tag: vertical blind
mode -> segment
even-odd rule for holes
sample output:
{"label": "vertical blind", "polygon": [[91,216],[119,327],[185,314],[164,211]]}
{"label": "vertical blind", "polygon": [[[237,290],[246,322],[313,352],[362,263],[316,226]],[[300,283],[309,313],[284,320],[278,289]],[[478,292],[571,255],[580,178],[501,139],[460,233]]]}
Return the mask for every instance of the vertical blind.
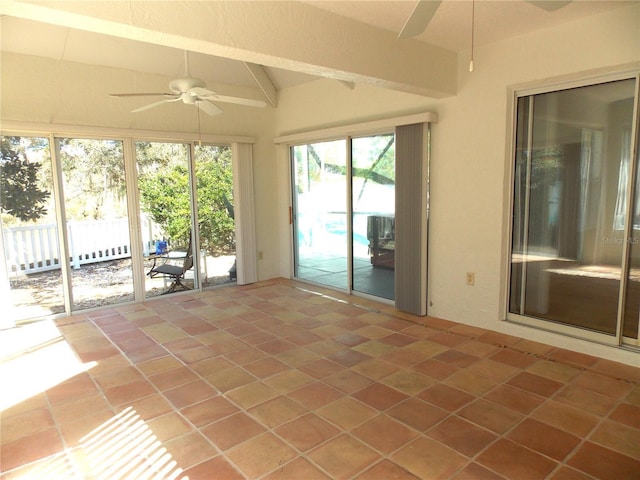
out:
{"label": "vertical blind", "polygon": [[396,170],[395,257],[395,301],[397,309],[418,315],[425,315],[427,307],[427,224],[428,150],[428,122],[396,127]]}

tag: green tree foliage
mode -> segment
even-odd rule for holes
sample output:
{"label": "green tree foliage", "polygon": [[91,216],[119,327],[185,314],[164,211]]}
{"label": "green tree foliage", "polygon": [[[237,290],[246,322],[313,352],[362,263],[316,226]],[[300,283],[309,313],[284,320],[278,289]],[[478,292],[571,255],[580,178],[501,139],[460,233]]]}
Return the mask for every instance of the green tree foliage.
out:
{"label": "green tree foliage", "polygon": [[126,205],[124,201],[126,190],[124,168],[123,145],[121,141],[111,140],[77,139],[62,138],[59,141],[62,168],[64,180],[64,189],[67,218],[76,220],[91,219],[96,220],[113,217],[121,217],[126,215]]}
{"label": "green tree foliage", "polygon": [[[223,147],[205,147],[196,148],[196,186],[201,249],[211,254],[231,253],[235,248],[234,221],[227,205],[232,199],[232,174],[230,149]],[[188,241],[190,229],[190,206],[188,173],[186,161],[172,161],[159,151],[154,151],[153,146],[140,146],[139,152],[146,151],[146,167],[139,177],[139,185],[142,208],[154,221],[161,226],[165,235],[170,238],[174,246],[185,246]]]}
{"label": "green tree foliage", "polygon": [[196,184],[201,248],[212,254],[231,253],[235,251],[235,225],[232,206],[233,198],[233,183],[231,157],[231,150],[226,147],[203,147],[196,149]]}
{"label": "green tree foliage", "polygon": [[23,221],[34,221],[46,214],[47,210],[46,205],[50,192],[42,187],[39,178],[39,172],[41,168],[41,163],[29,161],[24,153],[20,151],[20,137],[10,137],[2,136],[0,143],[0,206],[1,210]]}

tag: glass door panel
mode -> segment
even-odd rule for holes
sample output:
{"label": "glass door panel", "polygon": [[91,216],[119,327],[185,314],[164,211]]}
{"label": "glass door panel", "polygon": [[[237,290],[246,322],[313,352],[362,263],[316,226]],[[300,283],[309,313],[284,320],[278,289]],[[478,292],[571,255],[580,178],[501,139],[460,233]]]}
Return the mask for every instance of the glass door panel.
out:
{"label": "glass door panel", "polygon": [[294,248],[295,259],[294,263],[295,275],[298,278],[346,290],[348,288],[347,237],[347,181],[346,142],[342,140],[334,141],[292,147],[293,168]]}
{"label": "glass door panel", "polygon": [[131,254],[124,168],[123,146],[122,141],[60,138],[56,140],[59,153],[63,179],[64,205],[66,215],[69,255],[71,263],[72,309],[78,310],[134,300]]}
{"label": "glass door panel", "polygon": [[[136,156],[140,197],[141,225],[143,243],[142,247],[145,258],[145,290],[147,298],[188,288],[193,288],[194,280],[191,223],[191,204],[189,174],[189,146],[185,144],[152,142],[136,142]],[[164,265],[185,270],[177,273],[177,277],[170,275],[174,268],[159,268]]]}
{"label": "glass door panel", "polygon": [[235,231],[233,197],[233,175],[231,149],[225,146],[202,145],[195,147],[197,202],[197,208],[199,232],[201,282],[203,287],[228,283],[236,280],[235,265]]}
{"label": "glass door panel", "polygon": [[395,219],[395,136],[390,134],[352,139],[352,223],[353,241],[352,260],[353,290],[388,299],[394,299]]}
{"label": "glass door panel", "polygon": [[631,130],[633,114],[634,80],[627,80],[542,94],[520,99],[518,105],[510,306],[510,312],[611,335],[616,335],[625,231],[627,219],[625,202],[630,165],[628,147],[624,141],[624,132]]}
{"label": "glass door panel", "polygon": [[48,138],[4,136],[0,138],[1,145],[0,170],[0,196],[1,210],[0,223],[2,227],[4,257],[0,259],[4,263],[4,270],[9,289],[9,306],[3,313],[0,328],[10,327],[17,321],[64,312],[64,303],[56,213],[53,189],[50,146]]}

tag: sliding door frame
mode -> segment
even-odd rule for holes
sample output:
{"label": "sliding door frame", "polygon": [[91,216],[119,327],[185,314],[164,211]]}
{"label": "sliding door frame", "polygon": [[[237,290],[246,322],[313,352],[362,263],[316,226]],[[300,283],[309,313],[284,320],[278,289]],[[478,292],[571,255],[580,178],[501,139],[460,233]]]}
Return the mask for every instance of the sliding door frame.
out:
{"label": "sliding door frame", "polygon": [[[350,183],[351,172],[351,139],[357,137],[373,136],[377,135],[395,133],[396,127],[418,124],[423,124],[426,132],[423,143],[423,153],[425,161],[425,174],[427,178],[423,183],[425,201],[424,212],[426,225],[428,225],[429,207],[429,174],[431,137],[430,132],[430,124],[438,122],[438,115],[430,112],[379,120],[287,135],[274,138],[274,144],[287,146],[287,159],[289,175],[289,182],[288,203],[292,213],[289,224],[289,234],[291,254],[289,271],[295,278],[295,264],[297,257],[297,241],[295,237],[295,223],[293,219],[295,215],[294,173],[291,151],[293,147],[302,145],[335,140],[346,140],[348,183]],[[424,293],[424,314],[427,314],[428,294],[427,286],[428,274],[428,267],[426,263],[428,259],[427,232],[425,231],[423,250],[425,251],[424,262],[424,272],[420,288]],[[354,291],[352,287],[352,264],[349,260],[347,273],[349,278],[347,292],[366,298],[371,298],[384,303],[395,304],[395,300],[391,301],[380,297],[374,297],[365,293]],[[353,219],[348,217],[347,222],[348,248],[349,256],[352,257],[353,237]],[[351,205],[351,187],[347,187],[346,192],[348,205]]]}
{"label": "sliding door frame", "polygon": [[[39,137],[48,139],[51,161],[52,181],[60,258],[65,258],[69,249],[67,229],[60,227],[66,225],[64,190],[58,139],[66,138],[121,141],[123,145],[124,167],[130,242],[132,246],[142,244],[142,235],[140,221],[140,199],[137,181],[137,163],[134,144],[139,141],[180,143],[188,146],[188,167],[190,179],[191,228],[195,235],[198,231],[194,149],[197,142],[228,147],[232,148],[232,156],[234,191],[243,195],[243,204],[236,206],[236,213],[240,215],[242,209],[248,209],[243,235],[254,240],[247,245],[236,244],[236,254],[239,265],[244,264],[244,275],[248,284],[257,280],[257,268],[254,251],[244,252],[249,245],[255,246],[255,225],[253,209],[253,173],[252,146],[256,141],[254,137],[240,136],[230,136],[139,130],[18,122],[3,122],[0,136]],[[125,304],[143,301],[146,297],[144,282],[145,278],[143,253],[140,249],[132,248],[131,254],[134,300]],[[64,312],[46,315],[46,318],[57,318],[71,315],[83,310],[74,310],[70,262],[60,261],[64,306]],[[248,193],[246,182],[241,182],[236,176],[238,167],[244,176],[251,174],[251,184]],[[195,236],[193,240],[194,258],[199,258],[199,246]],[[3,267],[0,272],[5,277],[2,281],[10,281],[3,257]],[[15,323],[19,324],[32,321],[41,317],[17,319]],[[200,264],[194,261],[195,278],[199,278]],[[243,227],[236,222],[236,239]],[[202,290],[201,283],[196,280],[194,291]],[[245,144],[244,150],[237,152]],[[243,159],[235,158],[241,154]]]}
{"label": "sliding door frame", "polygon": [[[622,333],[627,291],[627,283],[630,267],[630,244],[626,240],[622,246],[621,271],[615,334],[611,335],[579,327],[509,312],[511,291],[511,268],[514,227],[512,219],[514,214],[516,140],[517,128],[518,102],[519,98],[530,97],[530,102],[527,114],[529,118],[527,139],[529,152],[531,152],[534,99],[536,95],[624,80],[634,80],[635,84],[630,155],[630,168],[626,194],[626,221],[623,238],[629,239],[633,232],[634,199],[636,194],[636,177],[638,173],[640,158],[638,148],[640,121],[640,73],[637,68],[617,72],[600,74],[574,79],[564,79],[554,80],[535,86],[527,85],[509,88],[509,131],[507,155],[508,167],[507,186],[504,191],[509,195],[505,244],[503,303],[504,313],[502,317],[507,321],[535,328],[539,330],[552,332],[597,343],[614,346],[640,346],[640,339],[625,338]],[[527,191],[525,200],[526,220],[529,216],[528,205],[529,195]],[[530,155],[527,161],[527,178],[530,174],[531,160]],[[525,300],[523,295],[520,301],[521,305],[520,311],[523,311],[522,305]],[[524,283],[526,268],[525,262],[522,277]],[[528,234],[525,229],[525,241]],[[526,240],[523,247],[527,248]],[[640,315],[638,321],[640,326]]]}

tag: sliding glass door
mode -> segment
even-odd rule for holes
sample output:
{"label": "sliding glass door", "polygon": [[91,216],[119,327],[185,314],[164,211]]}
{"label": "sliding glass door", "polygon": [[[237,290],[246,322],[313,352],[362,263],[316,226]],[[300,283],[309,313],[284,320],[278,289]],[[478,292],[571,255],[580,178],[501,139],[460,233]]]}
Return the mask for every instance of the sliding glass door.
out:
{"label": "sliding glass door", "polygon": [[394,299],[395,241],[395,134],[355,138],[351,140],[352,162],[351,174],[352,208],[352,254],[353,290],[383,298]]}
{"label": "sliding glass door", "polygon": [[638,339],[640,263],[640,223],[638,217],[637,159],[631,158],[634,122],[635,80],[629,79],[594,85],[519,97],[517,105],[516,149],[514,185],[511,272],[509,304],[510,317],[516,319],[527,318],[615,338],[626,337]]}
{"label": "sliding glass door", "polygon": [[0,224],[2,228],[2,270],[7,283],[9,297],[0,316],[0,328],[10,327],[17,321],[30,318],[64,312],[65,306],[62,283],[61,261],[56,214],[56,205],[53,184],[51,154],[49,139],[39,137],[1,136],[0,173]]}
{"label": "sliding glass door", "polygon": [[[145,286],[146,298],[187,288],[194,288],[193,261],[192,224],[189,165],[189,145],[180,143],[146,142],[136,142],[136,154],[140,200],[140,219],[143,243],[142,247],[145,259]],[[180,278],[172,275],[173,268],[167,269],[163,265],[180,268],[186,267]]]}
{"label": "sliding glass door", "polygon": [[229,283],[236,280],[235,243],[235,219],[233,199],[233,173],[231,157],[231,148],[226,146],[195,145],[195,164],[197,213],[199,229],[200,270],[200,279],[203,287]]}
{"label": "sliding glass door", "polygon": [[395,199],[395,162],[394,133],[296,146],[291,149],[293,169],[293,210],[295,254],[294,265],[296,278],[336,288],[355,291],[388,299],[394,299]]}
{"label": "sliding glass door", "polygon": [[[235,237],[232,150],[229,146],[205,145],[183,142],[149,142],[126,139],[4,135],[0,137],[0,224],[2,231],[0,246],[0,297],[7,300],[5,311],[0,317],[0,328],[11,327],[17,322],[45,316],[122,303],[179,290],[205,287],[235,281]],[[164,268],[152,273],[153,268],[166,265],[179,268]]]}
{"label": "sliding glass door", "polygon": [[297,278],[341,289],[347,289],[349,284],[348,271],[348,236],[347,191],[348,179],[347,175],[346,142],[341,140],[292,147],[293,179],[294,238],[295,250],[294,273]]}
{"label": "sliding glass door", "polygon": [[128,214],[123,149],[122,141],[86,139],[58,138],[56,142],[62,172],[68,248],[71,265],[72,309],[77,310],[130,301],[134,299]]}

